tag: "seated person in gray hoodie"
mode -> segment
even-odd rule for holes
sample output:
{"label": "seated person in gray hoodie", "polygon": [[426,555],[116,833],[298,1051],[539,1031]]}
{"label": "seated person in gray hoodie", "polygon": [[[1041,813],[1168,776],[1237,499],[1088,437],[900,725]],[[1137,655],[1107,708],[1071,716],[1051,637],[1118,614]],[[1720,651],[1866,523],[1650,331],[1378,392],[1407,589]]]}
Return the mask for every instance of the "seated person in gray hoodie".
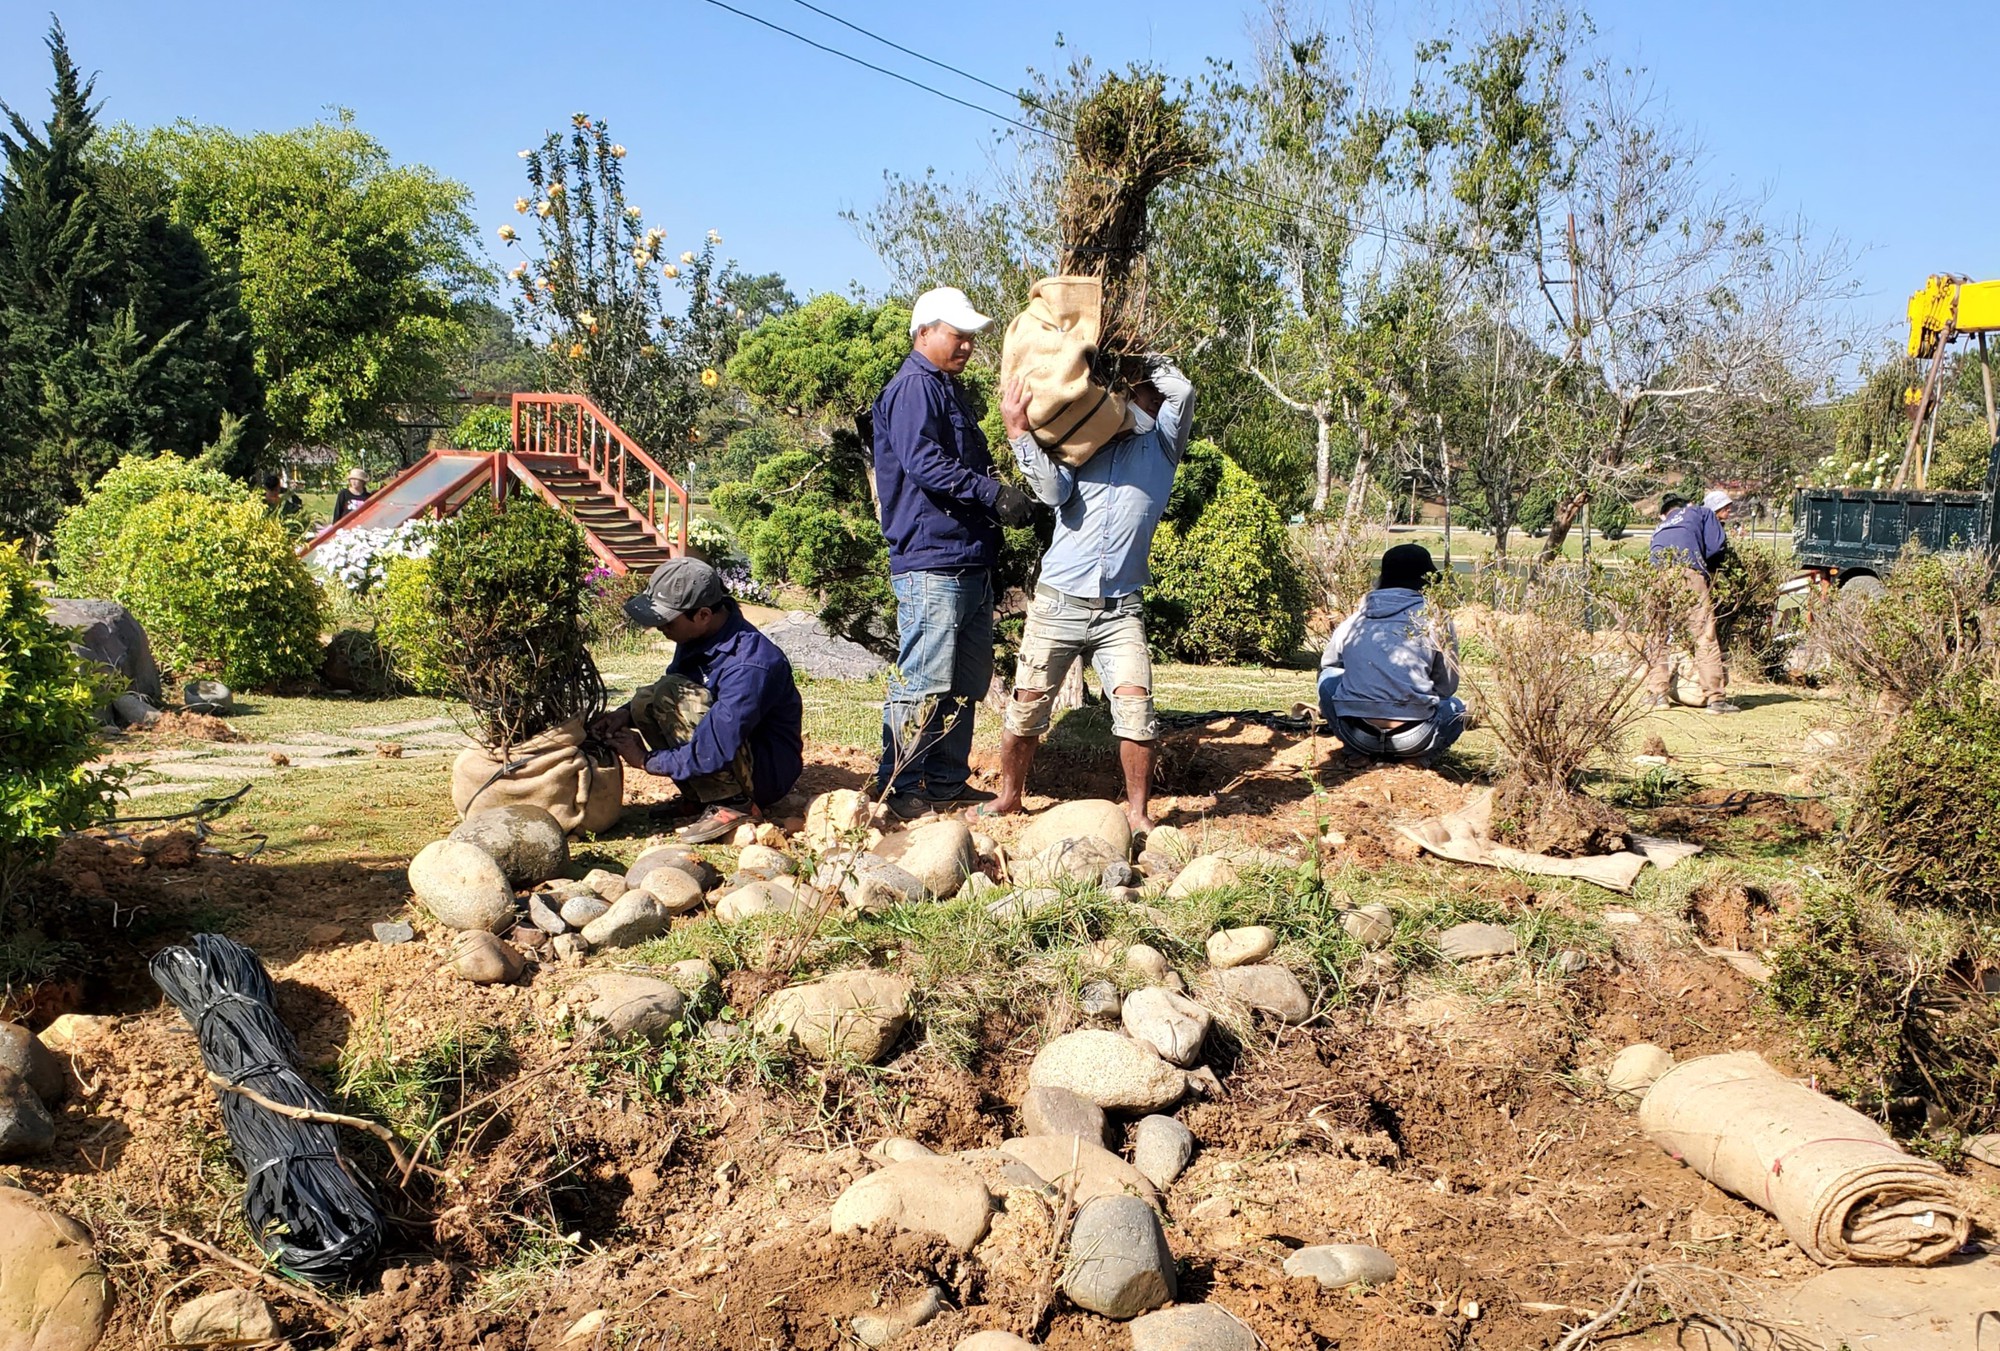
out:
{"label": "seated person in gray hoodie", "polygon": [[1401,544],[1384,553],[1377,588],[1367,594],[1361,607],[1334,631],[1321,657],[1319,686],[1320,708],[1348,751],[1373,758],[1403,760],[1435,757],[1455,742],[1464,730],[1465,705],[1455,695],[1459,680],[1455,634],[1447,618],[1429,614],[1421,589],[1439,573],[1428,550],[1418,544]]}

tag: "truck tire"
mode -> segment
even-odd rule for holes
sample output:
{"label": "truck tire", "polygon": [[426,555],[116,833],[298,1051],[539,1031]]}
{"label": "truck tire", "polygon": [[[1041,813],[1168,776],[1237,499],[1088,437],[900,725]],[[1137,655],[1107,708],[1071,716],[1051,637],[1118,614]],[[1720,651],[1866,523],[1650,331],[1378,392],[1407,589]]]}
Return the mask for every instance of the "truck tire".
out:
{"label": "truck tire", "polygon": [[1840,604],[1864,604],[1887,595],[1887,587],[1878,576],[1866,573],[1853,573],[1843,579],[1839,587],[1838,600]]}

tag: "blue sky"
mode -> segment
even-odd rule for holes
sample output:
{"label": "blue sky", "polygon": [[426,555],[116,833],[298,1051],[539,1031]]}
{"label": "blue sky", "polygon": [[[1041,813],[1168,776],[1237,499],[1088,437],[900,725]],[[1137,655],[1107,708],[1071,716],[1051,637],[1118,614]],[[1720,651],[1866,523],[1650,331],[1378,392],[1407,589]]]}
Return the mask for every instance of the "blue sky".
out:
{"label": "blue sky", "polygon": [[[343,104],[399,158],[421,161],[472,186],[488,251],[520,187],[518,151],[580,109],[609,118],[629,157],[629,196],[683,248],[714,227],[746,268],[781,271],[800,292],[882,284],[880,267],[836,213],[873,202],[884,170],[978,173],[994,138],[989,120],[784,38],[701,0],[670,0],[645,6],[349,1],[341,3],[86,0],[59,8],[79,64],[97,72],[108,118],[145,125],[185,117],[242,130],[290,127]],[[1771,194],[1774,212],[1798,213],[1861,248],[1859,317],[1895,333],[1905,297],[1934,269],[2000,277],[1994,224],[2000,191],[1985,155],[1977,59],[2000,48],[2000,7],[1949,3],[1923,8],[1922,42],[1879,5],[1801,0],[1606,0],[1592,8],[1606,52],[1649,69],[1673,113],[1700,133],[1717,174]],[[900,0],[821,0],[821,7],[1011,88],[1029,65],[1056,66],[1058,33],[1105,67],[1142,59],[1191,74],[1209,57],[1242,58],[1248,47],[1246,11],[1224,0],[920,5]],[[46,110],[45,8],[16,2],[0,9],[0,99],[37,117]],[[731,0],[736,6],[996,108],[1000,98],[882,48],[788,0]],[[1955,100],[1944,122],[1927,96],[1940,89]]]}

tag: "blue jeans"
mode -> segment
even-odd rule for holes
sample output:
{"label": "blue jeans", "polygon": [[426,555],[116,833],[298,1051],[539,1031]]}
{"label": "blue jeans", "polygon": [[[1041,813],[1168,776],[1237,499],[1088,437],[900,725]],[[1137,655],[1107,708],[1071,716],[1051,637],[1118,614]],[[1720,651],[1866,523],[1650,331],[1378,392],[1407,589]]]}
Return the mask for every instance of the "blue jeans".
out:
{"label": "blue jeans", "polygon": [[1430,718],[1396,730],[1378,728],[1365,720],[1338,716],[1334,704],[1339,695],[1341,672],[1327,671],[1319,682],[1319,701],[1322,715],[1334,728],[1346,749],[1381,759],[1414,759],[1437,755],[1455,743],[1465,731],[1465,704],[1455,696],[1441,696]]}
{"label": "blue jeans", "polygon": [[967,784],[976,704],[988,694],[993,674],[993,592],[989,570],[977,569],[960,574],[937,571],[911,571],[891,578],[897,605],[899,660],[890,674],[883,726],[883,751],[877,782],[897,794],[913,794],[940,801],[954,800]]}

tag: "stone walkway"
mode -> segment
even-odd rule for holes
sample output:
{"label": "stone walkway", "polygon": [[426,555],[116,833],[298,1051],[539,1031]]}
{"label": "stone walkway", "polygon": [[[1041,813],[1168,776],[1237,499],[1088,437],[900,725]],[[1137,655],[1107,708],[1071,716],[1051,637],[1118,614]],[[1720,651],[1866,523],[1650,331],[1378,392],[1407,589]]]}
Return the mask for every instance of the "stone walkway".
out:
{"label": "stone walkway", "polygon": [[447,716],[391,724],[354,726],[341,733],[301,732],[281,741],[219,742],[179,746],[119,761],[134,772],[135,781],[125,795],[133,801],[163,795],[196,793],[302,770],[352,767],[359,759],[376,759],[383,744],[401,746],[400,760],[451,756],[473,744]]}

